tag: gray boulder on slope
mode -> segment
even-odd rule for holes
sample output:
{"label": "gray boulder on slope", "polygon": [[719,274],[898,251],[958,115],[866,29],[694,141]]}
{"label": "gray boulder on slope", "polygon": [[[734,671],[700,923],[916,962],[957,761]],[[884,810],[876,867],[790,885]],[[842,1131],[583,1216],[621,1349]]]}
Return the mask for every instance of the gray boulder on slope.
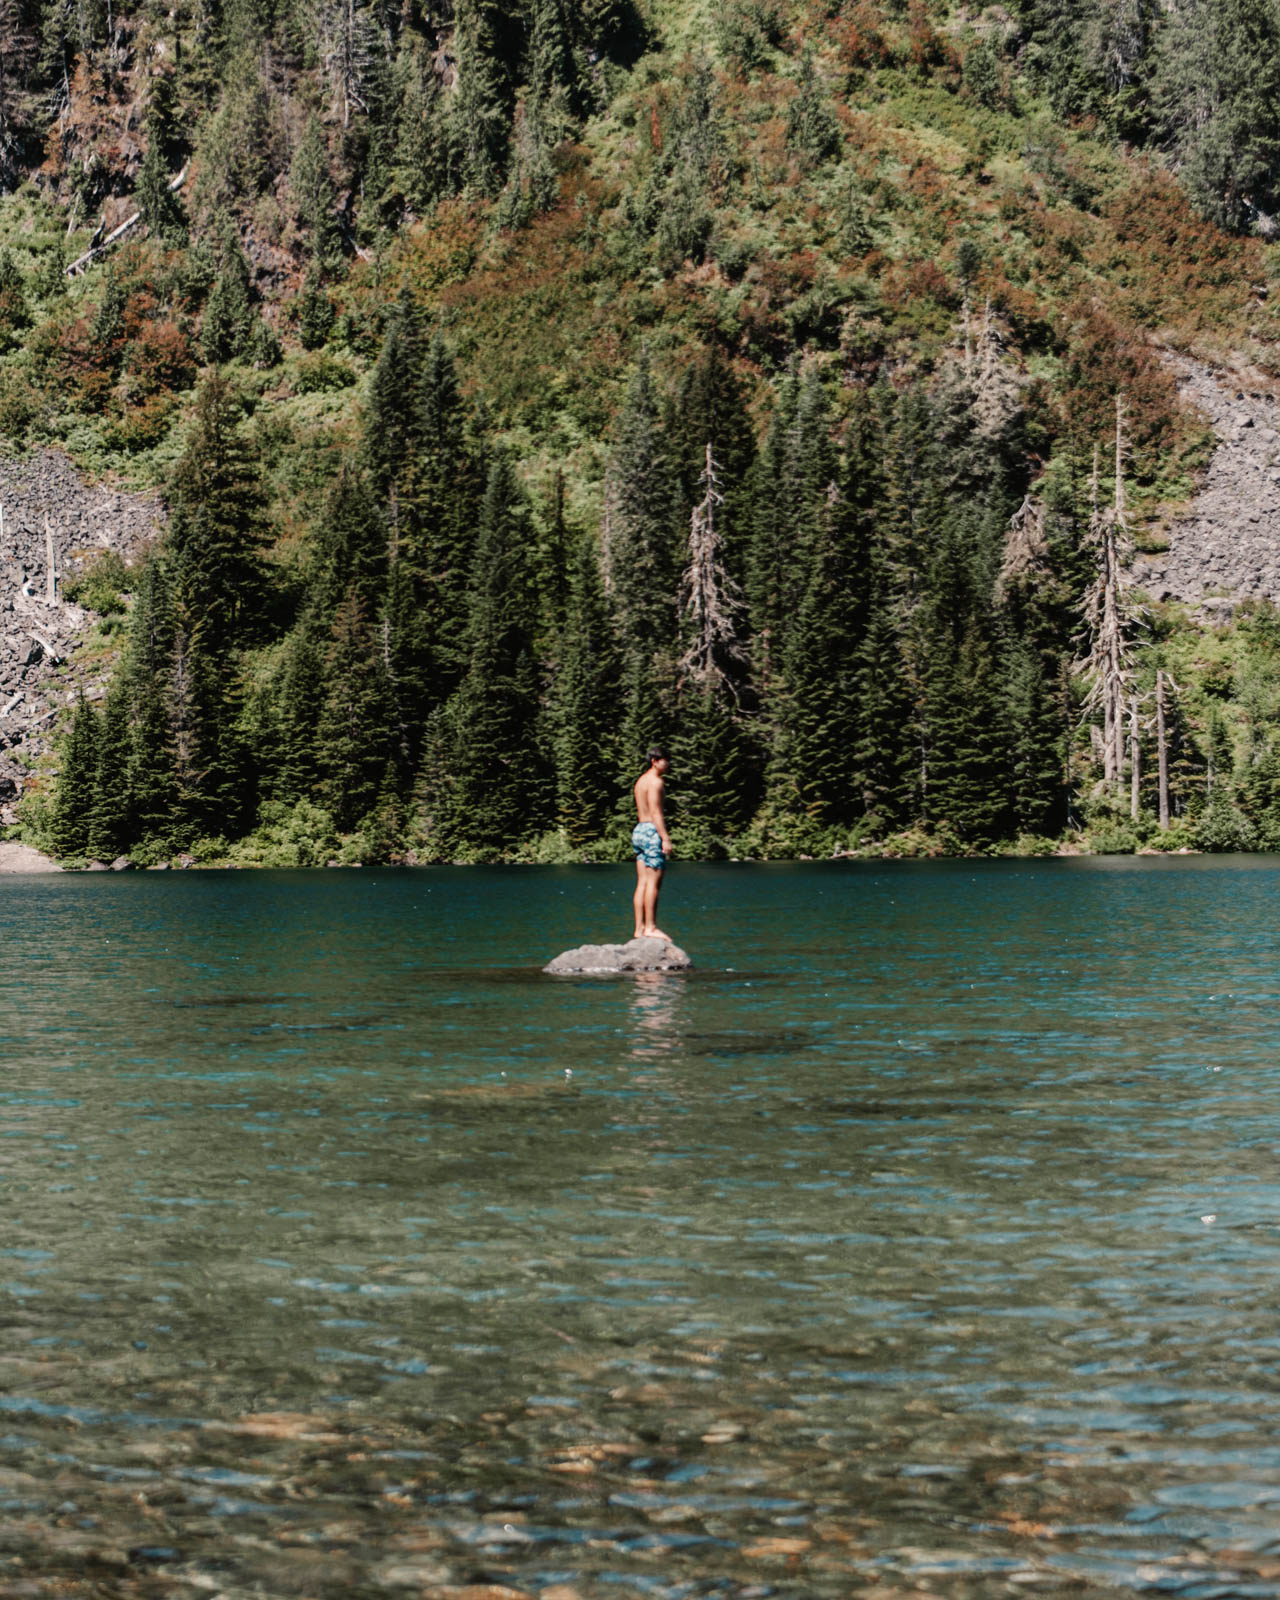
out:
{"label": "gray boulder on slope", "polygon": [[683,971],[692,968],[692,961],[686,953],[670,942],[659,938],[637,938],[622,944],[588,944],[562,953],[545,966],[543,972],[554,975],[604,975]]}

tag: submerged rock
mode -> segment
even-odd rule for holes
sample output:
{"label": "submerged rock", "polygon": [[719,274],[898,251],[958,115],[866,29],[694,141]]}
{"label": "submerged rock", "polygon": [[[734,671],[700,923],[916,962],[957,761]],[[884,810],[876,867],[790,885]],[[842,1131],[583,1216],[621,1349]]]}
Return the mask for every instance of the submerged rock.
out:
{"label": "submerged rock", "polygon": [[692,968],[692,961],[685,952],[667,940],[652,938],[635,938],[623,944],[589,944],[561,953],[543,968],[544,972],[555,975],[589,974],[598,975],[683,971]]}

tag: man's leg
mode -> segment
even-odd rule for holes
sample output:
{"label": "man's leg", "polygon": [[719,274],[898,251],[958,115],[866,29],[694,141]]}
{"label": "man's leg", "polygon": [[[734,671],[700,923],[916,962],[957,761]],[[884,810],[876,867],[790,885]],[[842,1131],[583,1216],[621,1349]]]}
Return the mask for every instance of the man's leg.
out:
{"label": "man's leg", "polygon": [[633,937],[638,938],[642,936],[645,928],[645,885],[646,869],[641,859],[637,858],[636,864],[637,872],[637,883],[633,898],[635,925],[635,932]]}
{"label": "man's leg", "polygon": [[658,901],[664,869],[644,868],[644,933],[648,936],[666,938],[657,927],[656,917]]}

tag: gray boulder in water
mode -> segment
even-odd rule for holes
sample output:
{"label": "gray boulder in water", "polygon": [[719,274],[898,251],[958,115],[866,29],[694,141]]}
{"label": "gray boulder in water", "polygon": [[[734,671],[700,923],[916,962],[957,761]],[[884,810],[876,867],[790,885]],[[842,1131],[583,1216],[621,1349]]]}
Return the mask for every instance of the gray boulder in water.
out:
{"label": "gray boulder in water", "polygon": [[544,972],[555,975],[601,975],[683,971],[691,968],[693,963],[685,952],[666,940],[651,937],[634,939],[622,944],[587,944],[560,954],[544,967]]}

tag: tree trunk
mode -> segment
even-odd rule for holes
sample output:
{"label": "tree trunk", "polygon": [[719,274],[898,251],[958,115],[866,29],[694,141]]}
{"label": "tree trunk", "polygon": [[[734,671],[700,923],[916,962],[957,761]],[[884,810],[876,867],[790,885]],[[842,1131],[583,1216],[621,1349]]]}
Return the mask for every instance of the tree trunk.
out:
{"label": "tree trunk", "polygon": [[1156,715],[1159,805],[1159,826],[1163,831],[1169,828],[1169,800],[1167,746],[1165,721],[1164,672],[1158,669],[1156,684]]}
{"label": "tree trunk", "polygon": [[1140,754],[1138,708],[1138,699],[1135,694],[1130,700],[1130,720],[1129,731],[1131,787],[1130,800],[1131,819],[1136,822],[1139,818],[1140,800]]}

